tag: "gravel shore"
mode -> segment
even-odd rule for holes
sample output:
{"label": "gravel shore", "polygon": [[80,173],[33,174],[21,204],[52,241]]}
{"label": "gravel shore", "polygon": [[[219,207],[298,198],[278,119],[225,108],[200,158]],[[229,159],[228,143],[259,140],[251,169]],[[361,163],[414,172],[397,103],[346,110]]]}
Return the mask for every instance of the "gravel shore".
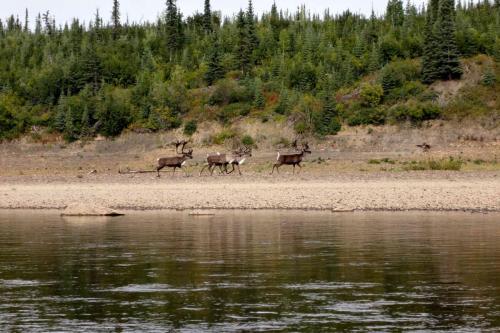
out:
{"label": "gravel shore", "polygon": [[199,178],[197,177],[170,179],[166,177],[157,180],[150,177],[138,178],[127,178],[107,177],[81,180],[22,180],[4,179],[0,183],[0,209],[62,209],[69,205],[80,203],[103,206],[114,209],[135,210],[173,209],[180,210],[207,209],[301,209],[343,211],[366,210],[414,210],[447,211],[459,210],[468,211],[500,211],[500,180],[495,173],[484,176],[473,174],[467,176],[461,173],[451,174],[430,174],[420,173],[415,176],[378,178],[349,176],[351,177],[295,178],[290,177],[253,179],[232,177]]}

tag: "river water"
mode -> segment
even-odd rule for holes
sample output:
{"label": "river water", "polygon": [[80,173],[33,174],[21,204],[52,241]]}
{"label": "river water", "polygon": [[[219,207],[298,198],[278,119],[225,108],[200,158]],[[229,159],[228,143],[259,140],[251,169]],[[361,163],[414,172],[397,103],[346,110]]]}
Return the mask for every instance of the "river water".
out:
{"label": "river water", "polygon": [[405,331],[474,332],[497,331],[500,327],[500,214],[433,213],[347,213],[343,214],[294,212],[216,212],[215,216],[195,217],[182,213],[138,213],[116,218],[63,218],[52,212],[24,212],[0,211],[0,331],[15,332],[318,332],[342,331],[381,332]]}

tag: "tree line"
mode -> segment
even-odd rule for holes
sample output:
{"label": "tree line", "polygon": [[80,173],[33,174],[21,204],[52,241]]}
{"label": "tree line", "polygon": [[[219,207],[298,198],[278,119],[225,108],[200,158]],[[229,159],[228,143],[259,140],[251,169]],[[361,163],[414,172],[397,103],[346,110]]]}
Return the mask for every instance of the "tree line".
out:
{"label": "tree line", "polygon": [[[354,12],[311,14],[303,5],[294,12],[279,10],[274,3],[268,11],[257,17],[251,1],[233,17],[224,17],[212,8],[209,0],[200,3],[201,11],[185,18],[174,0],[167,0],[162,15],[154,22],[139,23],[124,22],[121,16],[119,0],[113,0],[113,11],[107,20],[97,10],[91,22],[85,25],[78,19],[59,25],[50,12],[35,15],[34,29],[30,29],[30,16],[27,10],[24,20],[14,16],[0,21],[0,139],[14,138],[36,125],[61,133],[70,141],[98,135],[116,136],[125,129],[155,131],[186,126],[188,133],[195,132],[197,121],[216,120],[229,125],[233,119],[252,115],[267,121],[272,119],[292,121],[298,133],[312,132],[322,135],[335,134],[346,121],[350,125],[385,123],[390,119],[397,121],[432,119],[439,116],[439,109],[426,87],[437,80],[457,79],[462,75],[461,58],[484,53],[500,61],[500,0],[463,3],[452,0],[432,0],[421,9],[400,0],[389,0],[386,12],[379,17],[373,13],[368,17]],[[359,86],[354,103],[340,103],[338,95],[349,95],[355,86]],[[359,84],[361,79],[376,73],[376,81]],[[399,102],[403,99],[411,101],[403,105]]]}

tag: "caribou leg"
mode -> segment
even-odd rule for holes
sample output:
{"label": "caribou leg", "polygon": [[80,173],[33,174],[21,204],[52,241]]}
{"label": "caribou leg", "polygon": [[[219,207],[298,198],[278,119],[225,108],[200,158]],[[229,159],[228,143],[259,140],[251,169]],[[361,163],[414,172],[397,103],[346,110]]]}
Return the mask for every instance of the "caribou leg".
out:
{"label": "caribou leg", "polygon": [[210,170],[210,164],[206,164],[205,167],[204,165],[200,172],[200,176],[202,176],[203,171],[208,167]]}
{"label": "caribou leg", "polygon": [[161,170],[165,167],[163,166],[158,166],[157,169],[157,177],[160,178],[160,170]]}
{"label": "caribou leg", "polygon": [[275,169],[276,169],[278,174],[279,174],[279,164],[274,164],[273,167],[271,175],[273,174]]}
{"label": "caribou leg", "polygon": [[234,164],[231,164],[232,168],[233,169],[229,172],[227,169],[227,165],[226,168],[226,174],[232,174],[235,170]]}
{"label": "caribou leg", "polygon": [[301,167],[300,163],[296,164],[299,166],[299,175],[301,172],[302,167]]}
{"label": "caribou leg", "polygon": [[[237,164],[237,168],[240,176],[242,176],[242,172],[241,172],[239,164]],[[234,170],[234,164],[233,166],[233,172]]]}
{"label": "caribou leg", "polygon": [[175,175],[175,172],[177,167],[174,167],[172,177],[176,176]]}

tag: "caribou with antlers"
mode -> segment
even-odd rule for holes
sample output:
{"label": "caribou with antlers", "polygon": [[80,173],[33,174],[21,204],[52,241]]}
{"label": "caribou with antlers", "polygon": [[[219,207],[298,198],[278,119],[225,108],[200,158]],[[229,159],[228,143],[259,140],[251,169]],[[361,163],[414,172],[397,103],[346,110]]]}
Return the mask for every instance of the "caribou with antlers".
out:
{"label": "caribou with antlers", "polygon": [[[237,168],[240,175],[242,175],[240,167],[245,161],[247,157],[252,157],[252,147],[242,147],[228,154],[222,154],[218,153],[210,155],[207,155],[207,162],[200,172],[200,177],[204,170],[208,168],[210,175],[212,175],[216,167],[219,167],[220,173],[232,174]],[[228,167],[230,165],[232,166],[232,170],[228,172]]]}
{"label": "caribou with antlers", "polygon": [[[298,166],[301,168],[300,162],[301,163],[303,159],[305,154],[311,154],[311,151],[309,147],[308,143],[304,143],[302,148],[300,152],[294,153],[281,154],[279,151],[277,157],[277,162],[273,166],[272,173],[273,175],[275,168],[279,174],[279,168],[283,165],[293,165],[293,173],[295,173],[295,167]],[[298,147],[296,141],[294,141],[294,147]]]}
{"label": "caribou with antlers", "polygon": [[[166,167],[173,168],[173,176],[177,168],[182,169],[188,159],[193,159],[193,149],[185,150],[186,145],[190,142],[184,140],[179,142],[179,140],[175,142],[176,152],[179,156],[160,158],[158,160],[158,165],[156,169],[159,177],[160,177],[160,170]],[[177,149],[182,146],[180,153]]]}

